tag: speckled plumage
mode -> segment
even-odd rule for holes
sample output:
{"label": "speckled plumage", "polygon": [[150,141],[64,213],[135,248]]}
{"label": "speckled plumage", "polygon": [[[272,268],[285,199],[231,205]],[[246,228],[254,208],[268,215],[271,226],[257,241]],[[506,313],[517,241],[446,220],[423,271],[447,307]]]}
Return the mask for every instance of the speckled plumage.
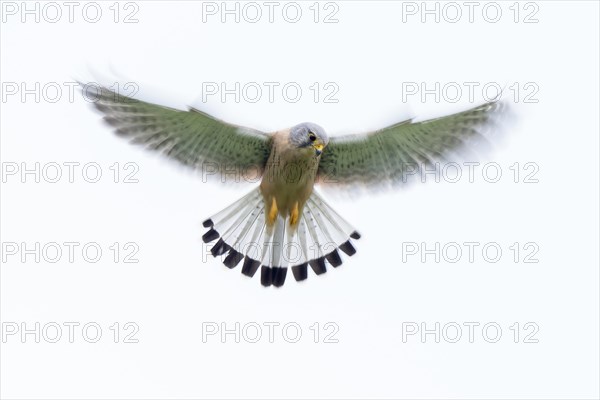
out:
{"label": "speckled plumage", "polygon": [[319,157],[315,156],[314,149],[306,147],[300,149],[291,140],[289,129],[273,134],[273,145],[270,156],[266,164],[260,188],[267,204],[271,204],[271,199],[275,197],[279,211],[284,217],[289,215],[296,201],[301,215],[305,203],[312,193],[319,162]]}

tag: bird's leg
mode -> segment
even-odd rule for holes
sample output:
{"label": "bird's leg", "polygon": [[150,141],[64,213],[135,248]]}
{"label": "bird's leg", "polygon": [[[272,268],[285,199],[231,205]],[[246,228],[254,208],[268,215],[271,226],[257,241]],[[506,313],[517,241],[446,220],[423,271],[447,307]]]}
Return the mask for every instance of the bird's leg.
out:
{"label": "bird's leg", "polygon": [[278,209],[276,199],[273,195],[271,205],[268,214],[267,219],[267,223],[269,226],[273,226],[277,217],[278,211]]}
{"label": "bird's leg", "polygon": [[299,218],[299,213],[298,202],[295,202],[293,207],[290,213],[290,224],[291,226],[295,226],[298,222]]}

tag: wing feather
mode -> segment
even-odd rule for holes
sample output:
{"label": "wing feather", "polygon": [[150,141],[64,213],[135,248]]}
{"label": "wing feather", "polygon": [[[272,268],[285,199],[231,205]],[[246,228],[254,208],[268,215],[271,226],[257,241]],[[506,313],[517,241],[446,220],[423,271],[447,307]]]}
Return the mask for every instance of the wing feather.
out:
{"label": "wing feather", "polygon": [[271,147],[271,136],[260,131],[231,124],[224,122],[194,108],[184,111],[145,102],[119,94],[100,86],[94,103],[95,107],[104,114],[104,120],[114,128],[117,135],[128,138],[131,142],[162,153],[186,165],[200,169],[210,164],[210,171],[218,171],[224,176],[231,176],[232,172],[243,174],[250,170],[262,173],[267,162]]}
{"label": "wing feather", "polygon": [[318,173],[319,183],[324,185],[377,187],[386,186],[393,186],[407,182],[409,177],[415,175],[415,171],[419,171],[437,162],[449,161],[455,159],[458,152],[478,144],[486,144],[487,140],[484,134],[497,124],[505,108],[503,103],[493,101],[465,111],[444,117],[418,122],[407,120],[377,131],[365,134],[336,137],[332,138],[321,157]]}

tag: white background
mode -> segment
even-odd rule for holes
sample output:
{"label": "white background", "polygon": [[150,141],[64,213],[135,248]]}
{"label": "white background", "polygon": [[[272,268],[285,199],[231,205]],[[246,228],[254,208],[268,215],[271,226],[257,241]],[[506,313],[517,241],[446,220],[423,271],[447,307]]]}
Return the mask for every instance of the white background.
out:
{"label": "white background", "polygon": [[[290,275],[282,290],[261,288],[258,277],[249,279],[209,257],[201,241],[203,220],[248,191],[252,186],[203,183],[199,175],[115,137],[80,94],[70,101],[67,88],[56,103],[17,94],[2,100],[1,155],[4,170],[11,163],[99,163],[104,174],[98,183],[87,183],[77,168],[74,184],[64,177],[56,184],[14,174],[1,183],[1,234],[3,243],[97,242],[104,253],[99,263],[87,263],[77,250],[74,264],[65,256],[57,263],[5,254],[1,272],[1,318],[4,325],[79,322],[72,344],[65,327],[58,343],[6,334],[1,345],[1,397],[6,398],[343,398],[598,398],[598,281],[598,83],[598,4],[594,2],[537,2],[536,23],[524,23],[524,2],[516,24],[511,3],[501,3],[502,17],[496,24],[485,21],[479,5],[470,24],[467,13],[456,23],[404,14],[401,2],[338,2],[337,23],[314,23],[310,3],[303,4],[301,22],[288,24],[277,11],[274,22],[220,22],[218,14],[203,22],[201,2],[138,2],[137,24],[114,23],[110,3],[102,3],[103,16],[98,23],[86,23],[78,7],[71,24],[66,14],[56,23],[5,14],[1,30],[1,80],[30,86],[75,81],[134,82],[141,88],[136,97],[181,109],[190,104],[227,121],[272,132],[306,120],[321,124],[332,136],[380,128],[411,115],[423,118],[438,116],[483,102],[480,89],[471,103],[465,94],[457,104],[414,96],[402,101],[402,82],[498,82],[503,85],[535,83],[537,104],[523,102],[525,93],[507,92],[518,121],[482,162],[498,162],[504,174],[498,183],[487,183],[478,172],[474,182],[416,184],[398,191],[350,198],[325,192],[333,206],[361,232],[357,255],[337,269],[298,285]],[[285,102],[279,95],[275,102],[222,101],[215,95],[202,102],[202,82],[268,82],[297,82],[306,90],[298,103]],[[456,263],[412,256],[402,263],[402,242],[428,243],[497,242],[504,252],[497,264],[484,261],[479,250],[472,264],[465,255]],[[215,335],[202,340],[203,322],[239,324],[277,322],[274,343],[269,343],[266,326],[258,343]],[[458,342],[413,335],[402,341],[405,322],[421,324],[478,322],[472,344],[465,326]],[[314,102],[308,87],[314,83],[336,82],[338,103]],[[113,183],[111,164],[137,163],[139,183]],[[137,264],[113,262],[112,243],[138,243]],[[514,262],[511,244],[537,243],[539,263]],[[137,323],[136,343],[114,343],[111,324]],[[538,183],[514,182],[511,164],[536,163]],[[82,324],[99,323],[104,333],[98,343],[88,343],[80,333]],[[303,329],[298,343],[287,342],[280,327],[293,321]],[[480,328],[491,321],[503,328],[497,343],[486,342]],[[538,325],[537,343],[523,343],[527,321]],[[323,343],[326,322],[337,324],[336,343]],[[320,323],[319,343],[314,343],[313,323]],[[520,323],[518,344],[510,326]]]}

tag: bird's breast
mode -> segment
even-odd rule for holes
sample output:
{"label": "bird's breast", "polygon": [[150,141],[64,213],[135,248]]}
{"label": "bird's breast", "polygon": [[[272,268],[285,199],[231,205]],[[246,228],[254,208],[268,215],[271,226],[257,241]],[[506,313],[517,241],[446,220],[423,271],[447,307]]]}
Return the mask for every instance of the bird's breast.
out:
{"label": "bird's breast", "polygon": [[261,184],[261,189],[266,202],[270,203],[273,197],[276,199],[278,208],[283,215],[287,215],[297,202],[301,209],[312,192],[319,161],[312,149],[294,148],[277,148],[275,145],[273,150],[266,165]]}

